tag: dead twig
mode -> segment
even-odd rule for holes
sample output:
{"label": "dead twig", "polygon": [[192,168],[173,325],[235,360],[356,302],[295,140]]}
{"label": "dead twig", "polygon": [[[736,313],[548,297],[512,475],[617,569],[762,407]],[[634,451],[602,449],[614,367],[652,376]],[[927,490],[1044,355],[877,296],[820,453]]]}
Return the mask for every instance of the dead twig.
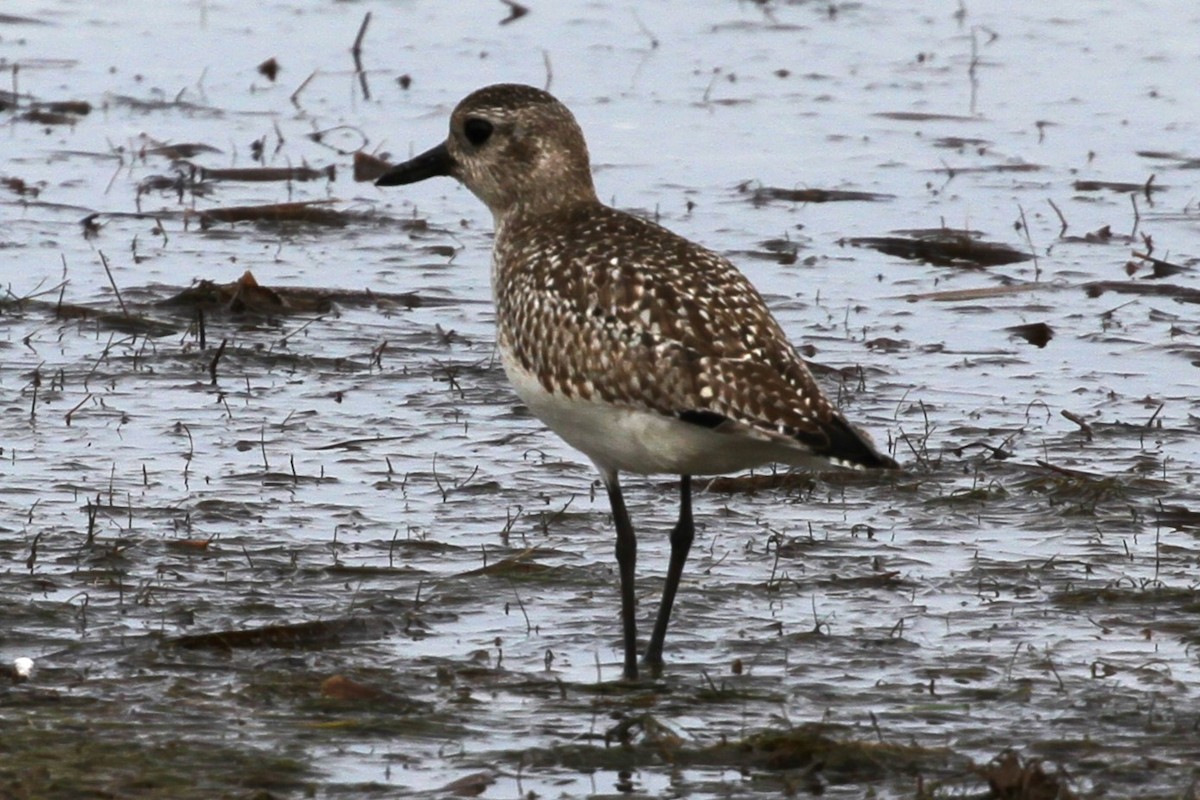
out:
{"label": "dead twig", "polygon": [[1067,477],[1091,481],[1099,479],[1099,475],[1080,470],[1077,470],[1059,466],[1052,464],[1042,459],[1035,459],[1035,463],[1039,466],[1054,473]]}
{"label": "dead twig", "polygon": [[[260,448],[264,465],[264,472],[270,472],[270,467],[265,446],[265,421],[260,427]],[[295,474],[294,463],[293,461],[293,475]]]}
{"label": "dead twig", "polygon": [[355,66],[355,71],[359,79],[363,94],[365,100],[370,100],[369,88],[367,83],[366,74],[361,62],[362,44],[372,15],[369,10],[365,15],[351,50]]}
{"label": "dead twig", "polygon": [[292,337],[304,331],[310,326],[316,322],[324,320],[325,316],[322,315],[309,320],[295,329],[283,335],[276,343],[272,344],[269,352],[273,352],[274,347],[277,345],[283,346]]}
{"label": "dead twig", "polygon": [[71,425],[73,415],[83,407],[95,394],[88,392],[84,398],[75,406],[65,414],[65,423],[69,428]]}
{"label": "dead twig", "polygon": [[30,414],[30,420],[36,419],[36,411],[38,400],[38,394],[41,384],[40,366],[34,371],[31,383],[33,390],[32,400]]}
{"label": "dead twig", "polygon": [[1048,199],[1047,201],[1059,218],[1061,225],[1059,236],[1060,239],[1064,237],[1068,229],[1068,224],[1062,212],[1052,199]]}
{"label": "dead twig", "polygon": [[109,282],[113,289],[123,314],[128,317],[129,313],[125,305],[119,289],[112,274],[108,260],[102,251],[98,251],[101,260],[107,275]]}
{"label": "dead twig", "polygon": [[1064,409],[1060,413],[1065,418],[1079,426],[1081,430],[1085,435],[1088,442],[1093,441],[1093,430],[1089,423],[1080,416],[1068,410]]}
{"label": "dead twig", "polygon": [[510,578],[509,583],[519,608],[524,618],[526,625],[526,631],[528,635],[533,632],[533,627],[522,600],[517,590],[516,586]]}
{"label": "dead twig", "polygon": [[212,384],[216,386],[217,380],[217,373],[218,363],[225,351],[227,343],[227,339],[223,338],[220,345],[209,366],[209,370]]}
{"label": "dead twig", "polygon": [[647,27],[638,15],[636,10],[631,10],[631,12],[639,29],[639,31],[645,35],[649,41],[651,50],[657,49],[660,43],[658,39]]}
{"label": "dead twig", "polygon": [[441,495],[443,504],[447,501],[448,494],[441,482],[438,475],[436,467],[437,453],[435,452],[433,456],[432,465],[432,473],[433,479],[438,490]]}
{"label": "dead twig", "polygon": [[970,50],[970,58],[967,71],[970,89],[970,99],[969,106],[970,114],[974,115],[976,112],[979,83],[977,72],[980,61],[978,51],[977,28],[973,25],[971,29]]}
{"label": "dead twig", "polygon": [[1160,403],[1145,424],[1146,429],[1150,429],[1154,427],[1154,423],[1165,406],[1165,403]]}
{"label": "dead twig", "polygon": [[315,69],[297,88],[289,97],[291,103],[298,109],[301,108],[298,99],[300,94],[314,78],[318,74]]}
{"label": "dead twig", "polygon": [[1021,226],[1030,250],[1035,269],[1035,283],[1040,279],[1040,267],[1036,250],[1033,243],[1023,207],[1019,204],[1018,206],[1020,214]]}

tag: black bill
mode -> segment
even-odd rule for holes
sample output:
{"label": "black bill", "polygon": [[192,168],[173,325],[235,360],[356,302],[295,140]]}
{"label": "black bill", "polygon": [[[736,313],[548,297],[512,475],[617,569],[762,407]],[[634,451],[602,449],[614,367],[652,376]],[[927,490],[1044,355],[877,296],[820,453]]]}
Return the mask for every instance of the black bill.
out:
{"label": "black bill", "polygon": [[391,186],[415,183],[432,177],[451,176],[454,162],[445,143],[443,143],[401,164],[394,166],[376,180],[375,186]]}

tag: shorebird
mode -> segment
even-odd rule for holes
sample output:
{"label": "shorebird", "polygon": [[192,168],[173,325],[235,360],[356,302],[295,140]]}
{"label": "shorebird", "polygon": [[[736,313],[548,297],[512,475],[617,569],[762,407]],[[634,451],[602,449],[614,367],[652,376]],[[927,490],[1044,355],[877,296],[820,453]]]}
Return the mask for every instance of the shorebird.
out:
{"label": "shorebird", "polygon": [[642,662],[655,673],[661,672],[663,646],[673,603],[694,535],[691,476],[734,472],[773,462],[802,467],[896,468],[896,462],[881,452],[826,397],[756,289],[727,259],[654,223],[603,204],[596,196],[585,139],[572,113],[549,93],[526,85],[501,84],[478,89],[452,111],[447,141],[383,173],[377,186],[409,184],[442,175],[457,179],[489,207],[496,223],[491,275],[502,364],[517,394],[532,413],[597,466],[612,506],[620,584],[625,679],[638,678],[634,582],[637,542],[618,479],[621,472],[680,475],[680,513],[670,536],[670,559],[661,604]]}

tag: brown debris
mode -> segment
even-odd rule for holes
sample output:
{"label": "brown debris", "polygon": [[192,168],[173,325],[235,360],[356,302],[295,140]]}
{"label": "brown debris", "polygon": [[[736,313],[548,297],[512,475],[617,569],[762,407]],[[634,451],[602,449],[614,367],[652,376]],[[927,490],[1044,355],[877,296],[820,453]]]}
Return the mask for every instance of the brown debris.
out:
{"label": "brown debris", "polygon": [[1043,282],[1037,283],[1031,282],[965,289],[943,290],[930,292],[907,294],[902,297],[908,302],[914,302],[924,300],[931,300],[937,302],[956,302],[1003,297],[1034,291],[1044,291],[1065,288],[1061,285]]}
{"label": "brown debris", "polygon": [[175,326],[146,317],[124,313],[109,312],[86,306],[69,303],[38,303],[47,307],[53,306],[56,318],[66,320],[85,320],[93,322],[101,327],[123,333],[157,338],[174,334],[179,331]]}
{"label": "brown debris", "polygon": [[320,689],[322,697],[336,700],[353,701],[373,700],[388,696],[385,691],[353,680],[341,675],[333,675],[322,682]]}
{"label": "brown debris", "polygon": [[1010,750],[1003,753],[981,768],[976,769],[987,782],[991,792],[988,797],[994,800],[1073,800],[1077,797],[1065,784],[1060,773],[1049,775],[1043,770],[1041,759],[1031,758],[1023,761],[1016,753]]}
{"label": "brown debris", "polygon": [[947,173],[951,177],[958,174],[994,173],[1008,173],[1012,172],[1019,173],[1040,171],[1046,168],[1042,165],[1017,161],[1016,162],[963,167],[956,167],[946,166],[930,171]]}
{"label": "brown debris", "polygon": [[270,315],[304,313],[325,313],[331,310],[334,303],[352,307],[387,306],[409,309],[445,302],[428,300],[415,293],[384,293],[323,288],[297,287],[268,287],[260,284],[248,270],[236,282],[219,284],[209,280],[201,280],[171,297],[159,302],[158,306],[186,308],[193,314],[197,309],[206,313],[221,312],[238,314],[245,313]]}
{"label": "brown debris", "polygon": [[978,138],[949,136],[934,139],[932,143],[935,147],[946,149],[961,150],[972,148],[981,154],[993,144],[988,140]]}
{"label": "brown debris", "polygon": [[377,156],[360,151],[356,151],[353,155],[353,181],[358,182],[372,182],[393,166],[390,162]]}
{"label": "brown debris", "polygon": [[850,740],[838,740],[827,734],[824,726],[809,724],[782,731],[765,731],[751,735],[740,741],[724,743],[708,748],[708,755],[721,762],[734,763],[772,770],[815,770],[832,782],[877,780],[890,773],[909,772],[942,764],[950,755],[947,751],[903,744],[879,743]]}
{"label": "brown debris", "polygon": [[31,109],[20,115],[19,119],[37,124],[46,125],[73,125],[80,119],[74,115],[38,109]]}
{"label": "brown debris", "polygon": [[1093,440],[1094,433],[1092,427],[1084,418],[1077,414],[1066,409],[1062,409],[1060,413],[1065,418],[1078,425],[1081,431],[1089,442]]}
{"label": "brown debris", "polygon": [[[803,189],[790,189],[768,186],[760,186],[751,191],[751,200],[757,207],[772,201],[781,201],[797,203],[815,203],[861,201],[882,201],[894,199],[895,195],[860,191],[809,188]],[[738,188],[744,192],[750,189],[744,184]]]}
{"label": "brown debris", "polygon": [[507,25],[519,19],[529,13],[529,9],[525,6],[512,0],[500,0],[503,4],[509,8],[509,15],[500,21],[499,25]]}
{"label": "brown debris", "polygon": [[159,304],[169,306],[187,306],[208,312],[221,311],[236,314],[246,313],[267,315],[297,313],[325,313],[332,309],[332,305],[328,298],[284,290],[277,290],[260,285],[249,270],[236,281],[228,284],[217,284],[211,281],[203,280]]}
{"label": "brown debris", "polygon": [[81,118],[91,112],[91,104],[85,101],[48,101],[46,102],[34,102],[29,105],[29,109],[19,116],[19,119],[37,124],[48,125],[75,125]]}
{"label": "brown debris", "polygon": [[[260,286],[251,272],[247,270],[235,284],[235,291],[228,304],[230,309],[233,313],[242,313],[253,309],[272,312],[276,312],[284,308],[286,304],[280,294],[268,287]],[[329,310],[325,307],[305,309],[306,310],[318,311]]]}
{"label": "brown debris", "polygon": [[1155,151],[1136,151],[1137,156],[1164,161],[1171,161],[1176,162],[1173,166],[1179,169],[1195,169],[1200,168],[1200,157],[1188,156],[1177,152]]}
{"label": "brown debris", "polygon": [[469,797],[481,795],[496,781],[495,773],[487,771],[475,773],[457,779],[446,784],[439,789],[437,793],[463,797]]}
{"label": "brown debris", "polygon": [[705,491],[720,494],[751,494],[763,491],[794,490],[804,491],[810,487],[814,479],[810,473],[798,471],[749,475],[717,476],[706,480],[703,484]]}
{"label": "brown debris", "polygon": [[212,539],[179,539],[166,542],[169,547],[186,552],[206,552],[212,543]]}
{"label": "brown debris", "polygon": [[876,112],[873,116],[900,121],[976,121],[975,117],[950,114],[929,113],[921,112],[899,111],[897,112]]}
{"label": "brown debris", "polygon": [[48,25],[49,23],[37,18],[23,16],[4,13],[0,13],[0,24],[11,25]]}
{"label": "brown debris", "polygon": [[138,151],[141,158],[153,155],[161,156],[173,160],[185,160],[193,158],[202,153],[222,153],[220,149],[204,143],[155,143]]}
{"label": "brown debris", "polygon": [[346,706],[368,712],[382,712],[390,715],[428,712],[428,705],[414,701],[400,694],[346,677],[340,674],[335,674],[322,681],[320,685],[320,695],[325,700],[344,707],[337,710],[341,712],[347,710]]}
{"label": "brown debris", "polygon": [[1187,267],[1160,259],[1153,257],[1148,253],[1136,252],[1132,253],[1132,258],[1151,265],[1152,271],[1146,279],[1159,279],[1172,276],[1190,271]]}
{"label": "brown debris", "polygon": [[1143,281],[1099,281],[1088,283],[1083,286],[1088,296],[1093,298],[1098,297],[1109,291],[1121,294],[1129,294],[1150,296],[1167,297],[1183,303],[1200,303],[1200,289],[1169,284],[1154,284]]}
{"label": "brown debris", "polygon": [[287,624],[269,625],[256,628],[228,631],[218,631],[180,636],[166,640],[165,645],[187,649],[212,649],[226,651],[237,649],[276,648],[308,650],[339,646],[344,643],[379,638],[390,633],[392,625],[382,619],[366,618],[344,618]]}
{"label": "brown debris", "polygon": [[1167,505],[1162,507],[1155,513],[1155,521],[1159,525],[1177,530],[1200,530],[1200,512],[1192,510],[1184,506],[1178,505]]}
{"label": "brown debris", "polygon": [[843,576],[835,574],[827,578],[820,578],[815,581],[816,585],[826,589],[857,590],[873,588],[895,588],[906,583],[897,569],[873,574],[854,576]]}
{"label": "brown debris", "polygon": [[23,179],[14,177],[7,177],[0,180],[0,185],[21,196],[31,196],[36,198],[40,192],[42,187],[28,184]]}
{"label": "brown debris", "polygon": [[904,340],[899,340],[888,337],[879,337],[866,341],[864,344],[868,350],[889,353],[910,349],[911,342]]}
{"label": "brown debris", "polygon": [[273,56],[258,65],[257,72],[265,77],[271,82],[275,82],[280,70],[280,66],[277,60]]}
{"label": "brown debris", "polygon": [[249,182],[293,181],[300,182],[323,179],[336,180],[336,167],[332,164],[322,168],[298,167],[257,167],[235,168],[210,168],[198,167],[200,180],[219,180]]}
{"label": "brown debris", "polygon": [[1043,349],[1054,336],[1054,331],[1049,325],[1043,322],[1039,322],[1007,327],[1003,330],[1023,339],[1027,342]]}
{"label": "brown debris", "polygon": [[497,576],[508,576],[540,574],[552,571],[551,567],[531,560],[531,557],[536,557],[536,553],[532,547],[515,556],[498,560],[481,567],[465,571],[461,576],[476,576],[480,575]]}
{"label": "brown debris", "polygon": [[1141,183],[1118,182],[1093,180],[1078,180],[1073,183],[1075,191],[1092,192],[1105,190],[1117,193],[1126,193],[1145,192],[1148,197],[1150,193],[1165,191],[1168,187],[1164,185],[1151,185],[1151,182]]}
{"label": "brown debris", "polygon": [[70,101],[58,101],[36,102],[32,104],[32,108],[57,114],[66,114],[78,116],[86,116],[91,112],[92,108],[91,104],[86,101],[68,100]]}
{"label": "brown debris", "polygon": [[[1062,236],[1060,237],[1063,241],[1096,244],[1110,243],[1114,238],[1114,233],[1112,232],[1111,225],[1104,225],[1094,231],[1086,232],[1082,237],[1070,236],[1072,237]],[[1119,237],[1119,242],[1126,242],[1130,241],[1130,237]]]}
{"label": "brown debris", "polygon": [[332,201],[318,200],[319,201],[290,202],[251,206],[235,206],[210,209],[199,212],[201,226],[206,228],[215,223],[222,222],[230,223],[248,221],[264,223],[296,223],[322,225],[337,227],[345,226],[350,220],[350,215],[328,207]]}
{"label": "brown debris", "polygon": [[941,228],[927,230],[903,232],[909,236],[857,237],[839,240],[839,244],[871,248],[903,259],[923,261],[937,266],[982,267],[1002,265],[1026,261],[1034,258],[1031,254],[1020,251],[1003,244],[982,241],[975,232]]}
{"label": "brown debris", "polygon": [[821,481],[832,484],[847,484],[877,481],[885,476],[883,471],[869,471],[846,470],[831,467],[825,471],[816,472],[804,470],[792,470],[759,474],[731,475],[724,475],[706,478],[702,484],[705,491],[717,494],[754,494],[760,492],[804,492],[810,490],[819,475]]}
{"label": "brown debris", "polygon": [[1096,473],[1092,473],[1060,466],[1050,463],[1042,459],[1035,459],[1035,463],[1040,467],[1053,473],[1069,478],[1087,481],[1095,481],[1100,480],[1104,477]]}

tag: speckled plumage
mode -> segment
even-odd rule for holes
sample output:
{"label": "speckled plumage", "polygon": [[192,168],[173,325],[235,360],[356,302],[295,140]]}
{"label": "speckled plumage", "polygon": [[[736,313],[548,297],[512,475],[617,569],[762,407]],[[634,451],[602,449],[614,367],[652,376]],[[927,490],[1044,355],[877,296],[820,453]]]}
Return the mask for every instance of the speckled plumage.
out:
{"label": "speckled plumage", "polygon": [[496,224],[492,271],[500,353],[510,380],[531,411],[570,444],[589,456],[601,471],[612,503],[621,571],[626,677],[637,676],[633,584],[636,544],[618,482],[619,471],[681,475],[681,514],[671,538],[672,555],[663,601],[644,660],[658,667],[674,594],[692,538],[690,475],[733,471],[773,461],[805,466],[833,463],[841,466],[895,468],[895,461],[880,452],[827,400],[758,292],[728,260],[653,223],[601,204],[594,191],[586,142],[572,114],[548,93],[525,85],[495,85],[474,92],[454,108],[447,142],[384,174],[380,185],[409,183],[442,174],[457,178],[491,208]]}
{"label": "speckled plumage", "polygon": [[779,461],[807,461],[812,454],[874,466],[873,450],[856,445],[855,435],[821,392],[803,362],[753,286],[727,260],[643,219],[598,204],[534,217],[514,213],[497,228],[493,281],[501,346],[550,393],[693,421],[733,435],[771,440],[796,451],[794,459],[781,449]]}

